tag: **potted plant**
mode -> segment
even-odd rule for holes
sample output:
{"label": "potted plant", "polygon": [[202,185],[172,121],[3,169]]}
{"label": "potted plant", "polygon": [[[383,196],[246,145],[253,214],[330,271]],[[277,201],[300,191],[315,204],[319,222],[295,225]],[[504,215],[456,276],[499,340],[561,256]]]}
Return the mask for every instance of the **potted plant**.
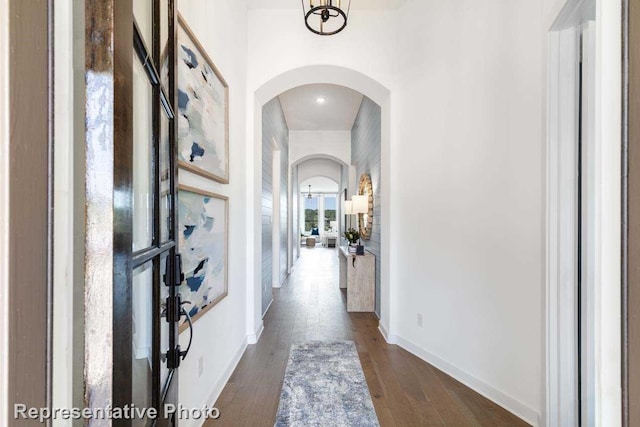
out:
{"label": "potted plant", "polygon": [[348,241],[350,246],[355,246],[360,238],[360,234],[357,230],[353,228],[350,228],[344,232],[344,238]]}

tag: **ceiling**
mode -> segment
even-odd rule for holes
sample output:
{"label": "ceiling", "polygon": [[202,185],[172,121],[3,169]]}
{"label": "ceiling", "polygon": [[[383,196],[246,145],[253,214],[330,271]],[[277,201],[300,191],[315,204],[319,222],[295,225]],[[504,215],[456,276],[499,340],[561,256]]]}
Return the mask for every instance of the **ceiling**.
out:
{"label": "ceiling", "polygon": [[300,185],[300,192],[306,194],[308,193],[309,189],[308,185],[311,185],[311,190],[312,194],[321,193],[339,193],[339,187],[337,183],[332,180],[328,178],[318,176],[310,178],[304,181]]}
{"label": "ceiling", "polygon": [[[397,9],[404,4],[407,0],[352,0],[351,5],[351,9],[359,10],[366,9]],[[298,8],[302,6],[300,0],[249,0],[248,5],[249,9],[277,9]],[[348,0],[342,0],[342,2],[346,4]]]}
{"label": "ceiling", "polygon": [[[312,84],[297,87],[282,93],[279,97],[289,129],[294,130],[351,130],[363,98],[361,93],[342,86],[327,84]],[[325,101],[322,105],[316,101],[321,96]]]}

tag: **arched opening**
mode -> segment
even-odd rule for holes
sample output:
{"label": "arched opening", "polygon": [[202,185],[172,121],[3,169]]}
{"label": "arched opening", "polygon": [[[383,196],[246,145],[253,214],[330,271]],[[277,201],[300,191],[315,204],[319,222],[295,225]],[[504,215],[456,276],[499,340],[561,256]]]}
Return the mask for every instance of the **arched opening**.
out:
{"label": "arched opening", "polygon": [[331,236],[334,247],[338,241],[340,199],[339,197],[341,184],[338,179],[334,176],[304,172],[299,176],[297,187],[299,206],[293,217],[293,249],[292,253],[294,263],[300,256],[301,246],[307,246],[307,237],[316,235],[321,246],[328,246],[327,239]]}
{"label": "arched opening", "polygon": [[[262,201],[260,190],[263,185],[262,181],[263,107],[280,94],[296,87],[318,83],[322,83],[343,86],[359,92],[376,104],[380,110],[380,176],[378,186],[380,193],[379,205],[380,229],[379,242],[380,246],[379,295],[379,307],[377,311],[380,321],[380,331],[388,338],[391,325],[391,303],[390,280],[392,268],[389,246],[393,243],[390,231],[392,225],[390,161],[390,91],[378,82],[362,73],[343,67],[324,65],[315,65],[290,70],[266,82],[249,95],[249,104],[253,105],[254,117],[249,122],[249,135],[253,134],[253,150],[249,150],[254,172],[253,181],[249,183],[249,194],[253,196],[251,202],[254,207],[253,227],[249,231],[250,240],[248,243],[250,255],[254,257],[252,262],[248,263],[248,275],[254,284],[248,288],[247,300],[249,308],[248,313],[249,342],[256,342],[263,328],[262,317],[262,261],[259,249],[264,245],[261,229],[264,220],[260,208]],[[335,161],[345,168],[347,180],[351,182],[350,188],[355,188],[356,177],[352,165],[333,155]],[[332,157],[318,151],[295,159],[291,165],[297,165],[307,160]]]}

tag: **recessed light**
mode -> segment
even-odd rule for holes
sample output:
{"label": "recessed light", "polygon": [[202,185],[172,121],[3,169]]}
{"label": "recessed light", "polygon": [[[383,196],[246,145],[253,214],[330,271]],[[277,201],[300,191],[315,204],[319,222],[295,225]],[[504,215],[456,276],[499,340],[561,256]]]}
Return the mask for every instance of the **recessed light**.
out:
{"label": "recessed light", "polygon": [[326,100],[325,99],[324,97],[319,97],[315,99],[318,104],[324,104]]}

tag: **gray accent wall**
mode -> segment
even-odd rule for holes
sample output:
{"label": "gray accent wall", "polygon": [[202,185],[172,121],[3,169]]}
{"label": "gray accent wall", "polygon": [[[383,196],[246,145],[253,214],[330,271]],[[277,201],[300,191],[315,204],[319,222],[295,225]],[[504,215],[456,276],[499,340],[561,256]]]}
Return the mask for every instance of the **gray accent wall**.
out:
{"label": "gray accent wall", "polygon": [[[281,282],[286,279],[287,271],[287,257],[288,239],[287,229],[288,193],[288,157],[289,131],[279,99],[275,98],[263,106],[262,113],[262,230],[262,309],[263,316],[273,298],[272,288],[273,267],[279,269],[279,275]],[[273,236],[272,223],[274,202],[273,187],[273,151],[278,149],[281,153],[280,200],[280,223],[281,231],[280,254],[280,265],[273,266],[273,255],[272,242]]]}
{"label": "gray accent wall", "polygon": [[[280,161],[281,159],[280,168],[280,251],[279,282],[282,286],[288,275],[288,235],[288,220],[289,202],[290,198],[289,193],[289,153],[288,149],[289,141],[289,130],[286,123],[283,111],[280,108],[281,119],[280,126],[284,126],[280,131],[277,141],[281,152]],[[280,102],[277,98],[278,104],[280,107]]]}
{"label": "gray accent wall", "polygon": [[[376,299],[375,308],[376,314],[380,317],[380,280],[381,276],[380,271],[381,227],[380,217],[381,211],[381,120],[381,107],[368,98],[364,97],[351,132],[351,154],[352,164],[356,167],[357,173],[356,183],[357,187],[361,175],[366,174],[371,175],[374,197],[374,212],[371,240],[364,241],[365,248],[376,256]],[[356,194],[358,189],[356,187],[352,193]]]}
{"label": "gray accent wall", "polygon": [[340,242],[341,242],[345,231],[347,230],[349,221],[345,216],[343,210],[343,204],[345,200],[344,195],[344,191],[347,190],[347,199],[350,199],[351,195],[349,192],[349,166],[341,166],[341,174],[340,193],[338,196],[338,203],[340,215],[339,219],[340,227]]}

